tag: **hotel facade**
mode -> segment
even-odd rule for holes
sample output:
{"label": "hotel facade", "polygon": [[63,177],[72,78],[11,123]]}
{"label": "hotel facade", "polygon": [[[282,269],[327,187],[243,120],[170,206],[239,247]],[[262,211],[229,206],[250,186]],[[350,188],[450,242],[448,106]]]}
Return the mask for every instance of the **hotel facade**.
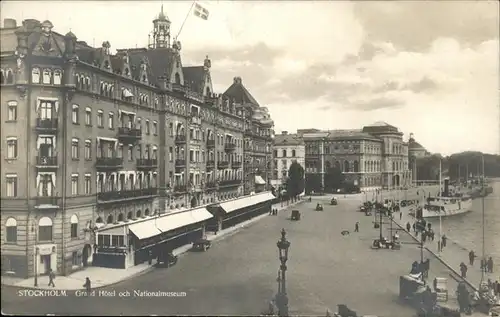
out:
{"label": "hotel facade", "polygon": [[112,55],[107,40],[97,49],[78,39],[72,32],[62,35],[54,31],[51,21],[24,20],[20,26],[13,19],[5,19],[1,34],[1,143],[2,165],[1,170],[2,274],[26,277],[53,271],[65,275],[89,265],[97,265],[122,268],[144,262],[150,254],[172,249],[203,236],[206,230],[219,230],[269,210],[272,197],[268,192],[272,169],[271,145],[274,125],[266,108],[260,106],[237,77],[224,94],[213,93],[210,60],[207,55],[202,65],[183,66],[181,56],[181,42],[170,40],[170,22],[163,9],[153,22],[153,36],[147,48],[119,49]]}

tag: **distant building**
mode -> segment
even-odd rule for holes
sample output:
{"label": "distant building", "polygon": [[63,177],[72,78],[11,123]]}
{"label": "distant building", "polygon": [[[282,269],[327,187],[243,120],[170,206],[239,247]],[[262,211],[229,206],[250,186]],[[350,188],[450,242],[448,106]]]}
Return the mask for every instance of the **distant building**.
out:
{"label": "distant building", "polygon": [[426,150],[426,148],[416,141],[412,132],[408,141],[409,161],[409,163],[412,174],[412,178],[415,182],[417,179],[417,159],[427,157],[431,155],[431,153]]}
{"label": "distant building", "polygon": [[411,185],[411,174],[408,168],[408,144],[403,141],[401,132],[395,127],[384,122],[377,122],[362,129],[320,131],[315,129],[299,130],[303,137],[305,145],[305,156],[306,190],[312,190],[317,191],[328,190],[328,184],[325,184],[325,176],[331,168],[335,167],[341,170],[347,181],[365,190],[381,188],[390,188],[407,186]]}
{"label": "distant building", "polygon": [[297,162],[305,169],[305,147],[303,139],[297,134],[290,134],[286,131],[284,131],[280,134],[275,136],[273,144],[274,169],[271,184],[276,187],[285,183],[288,176],[288,169],[292,163]]}

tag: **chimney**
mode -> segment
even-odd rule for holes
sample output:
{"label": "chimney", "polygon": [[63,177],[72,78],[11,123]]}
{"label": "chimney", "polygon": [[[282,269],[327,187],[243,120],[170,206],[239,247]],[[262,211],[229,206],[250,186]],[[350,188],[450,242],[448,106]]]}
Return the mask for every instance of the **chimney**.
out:
{"label": "chimney", "polygon": [[288,131],[282,131],[282,135],[288,135]]}
{"label": "chimney", "polygon": [[4,28],[15,28],[17,27],[17,23],[15,19],[7,18],[5,18],[4,21]]}
{"label": "chimney", "polygon": [[242,84],[242,80],[241,77],[234,77],[233,80],[234,83],[237,84]]}

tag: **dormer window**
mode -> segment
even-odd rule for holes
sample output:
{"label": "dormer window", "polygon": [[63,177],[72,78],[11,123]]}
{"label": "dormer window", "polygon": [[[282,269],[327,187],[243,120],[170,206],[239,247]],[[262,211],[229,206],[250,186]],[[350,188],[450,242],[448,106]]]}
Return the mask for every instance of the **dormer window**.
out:
{"label": "dormer window", "polygon": [[40,82],[40,69],[38,68],[33,68],[32,73],[32,83],[39,84]]}
{"label": "dormer window", "polygon": [[50,84],[51,82],[51,70],[47,69],[46,68],[43,72],[43,83],[46,84]]}

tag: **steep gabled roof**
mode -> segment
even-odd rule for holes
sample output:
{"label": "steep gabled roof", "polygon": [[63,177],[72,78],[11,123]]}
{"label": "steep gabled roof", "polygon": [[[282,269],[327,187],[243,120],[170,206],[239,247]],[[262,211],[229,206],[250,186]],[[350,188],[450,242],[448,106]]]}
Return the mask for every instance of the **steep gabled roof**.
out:
{"label": "steep gabled roof", "polygon": [[235,77],[233,84],[222,94],[230,99],[234,99],[236,103],[247,104],[251,104],[255,108],[260,106],[256,100],[244,86],[240,77]]}
{"label": "steep gabled roof", "polygon": [[205,78],[205,70],[203,66],[190,66],[186,67],[182,67],[184,78],[184,82],[185,86],[190,86],[191,90],[200,94],[204,93],[203,88],[204,90]]}
{"label": "steep gabled roof", "polygon": [[138,78],[141,70],[141,62],[145,57],[149,64],[148,80],[152,84],[156,84],[158,76],[166,76],[169,80],[176,60],[176,52],[169,48],[156,48],[158,49],[144,50],[128,50],[130,63],[132,70],[132,74],[133,78]]}

